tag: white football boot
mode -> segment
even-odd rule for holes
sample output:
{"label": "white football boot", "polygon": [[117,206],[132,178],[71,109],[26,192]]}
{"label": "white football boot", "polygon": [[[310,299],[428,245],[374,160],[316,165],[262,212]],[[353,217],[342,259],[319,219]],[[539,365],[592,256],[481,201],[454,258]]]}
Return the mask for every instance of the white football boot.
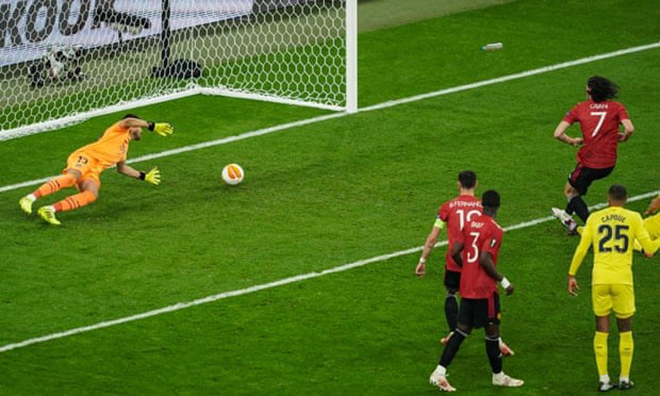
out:
{"label": "white football boot", "polygon": [[523,380],[512,378],[502,372],[498,374],[493,374],[492,381],[493,385],[497,386],[508,387],[518,387],[523,386],[524,382]]}

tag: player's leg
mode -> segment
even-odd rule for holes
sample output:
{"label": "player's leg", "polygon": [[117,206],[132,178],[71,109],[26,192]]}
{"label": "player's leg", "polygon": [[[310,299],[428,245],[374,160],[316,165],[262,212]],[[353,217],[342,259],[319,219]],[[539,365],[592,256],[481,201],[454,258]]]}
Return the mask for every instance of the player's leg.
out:
{"label": "player's leg", "polygon": [[473,315],[472,300],[461,298],[459,310],[459,318],[457,327],[445,346],[437,367],[430,376],[429,382],[434,385],[438,386],[442,391],[455,391],[456,389],[452,387],[446,379],[447,369],[459,350],[462,343],[472,331]]}
{"label": "player's leg", "polygon": [[54,204],[53,206],[56,212],[74,210],[93,202],[98,198],[100,185],[96,180],[89,178],[91,179],[86,179],[80,182],[80,193],[70,196],[59,202]]}
{"label": "player's leg", "polygon": [[502,374],[502,355],[499,348],[499,339],[500,335],[499,330],[499,323],[489,323],[484,327],[485,333],[485,337],[486,353],[489,359],[492,370],[493,375]]}
{"label": "player's leg", "polygon": [[40,198],[54,193],[63,188],[71,187],[82,177],[82,173],[75,169],[66,169],[63,175],[53,178],[41,186],[32,193],[20,199],[19,203],[23,211],[29,214],[32,214],[32,206],[35,201]]}
{"label": "player's leg", "polygon": [[498,340],[499,348],[500,352],[504,357],[513,356],[515,355],[515,352],[503,341],[501,335]]}
{"label": "player's leg", "polygon": [[38,213],[43,219],[51,224],[56,225],[60,224],[55,215],[55,213],[65,211],[74,210],[94,202],[97,198],[100,187],[100,183],[90,177],[89,179],[82,180],[79,184],[81,192],[77,194],[68,197],[50,206],[45,206],[39,209]]}
{"label": "player's leg", "polygon": [[594,351],[599,377],[599,384],[598,391],[608,391],[614,388],[615,386],[611,381],[608,372],[608,348],[609,326],[609,315],[607,316],[596,316],[596,330],[593,342]]}
{"label": "player's leg", "polygon": [[632,388],[634,384],[630,379],[630,371],[632,363],[634,349],[634,345],[632,333],[632,319],[635,311],[634,292],[632,285],[612,285],[613,291],[612,295],[613,299],[613,309],[616,315],[619,333],[619,349],[621,368],[619,380],[619,385],[620,389],[624,390]]}
{"label": "player's leg", "polygon": [[619,389],[626,390],[631,388],[635,385],[630,379],[630,371],[632,363],[634,348],[634,343],[632,333],[632,315],[631,317],[620,319],[622,318],[617,318],[620,339],[619,348],[621,370],[619,380]]}
{"label": "player's leg", "polygon": [[458,320],[459,308],[457,296],[460,286],[460,281],[461,273],[449,270],[445,270],[445,275],[444,282],[447,293],[444,306],[446,321],[449,328],[449,335],[441,339],[441,343],[446,345],[447,342],[454,332],[458,324]]}
{"label": "player's leg", "polygon": [[612,311],[612,299],[610,293],[610,285],[592,285],[592,302],[596,320],[596,330],[593,341],[593,346],[599,377],[599,391],[608,391],[616,387],[611,381],[608,372],[608,348],[609,326],[609,316]]}
{"label": "player's leg", "polygon": [[499,295],[495,292],[491,298],[479,300],[481,302],[475,322],[475,327],[479,327],[483,326],[485,331],[485,343],[486,351],[492,371],[492,381],[493,385],[508,387],[519,387],[523,385],[524,381],[510,377],[503,372],[503,356],[500,349],[500,331],[499,327],[500,317],[500,312]]}
{"label": "player's leg", "polygon": [[570,214],[575,213],[586,223],[589,213],[588,207],[582,197],[586,194],[591,183],[589,168],[586,168],[579,164],[570,176],[565,187],[564,194],[567,201],[566,212]]}
{"label": "player's leg", "polygon": [[574,211],[582,220],[585,224],[589,216],[589,210],[585,202],[582,197],[586,195],[589,187],[594,181],[605,178],[611,174],[614,168],[614,167],[599,169],[584,167],[575,179],[569,178],[569,184],[580,194],[577,196],[573,196],[568,202],[568,207],[571,207]]}
{"label": "player's leg", "polygon": [[[579,198],[580,194],[578,189],[574,186],[583,170],[583,166],[579,163],[574,170],[570,173],[563,192],[568,204],[564,210],[554,207],[552,209],[553,216],[560,220],[564,226],[568,228],[569,232],[569,235],[575,235],[577,232],[577,223],[573,220],[572,216],[575,211],[575,209],[572,204],[573,199]],[[579,199],[575,201],[579,205]]]}

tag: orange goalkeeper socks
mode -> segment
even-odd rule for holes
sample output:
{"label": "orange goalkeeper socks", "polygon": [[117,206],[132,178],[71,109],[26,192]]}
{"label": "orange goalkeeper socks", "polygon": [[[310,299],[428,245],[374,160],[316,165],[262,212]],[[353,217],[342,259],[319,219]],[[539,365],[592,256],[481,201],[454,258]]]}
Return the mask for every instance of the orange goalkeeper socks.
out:
{"label": "orange goalkeeper socks", "polygon": [[35,198],[40,198],[40,197],[52,194],[58,191],[63,188],[72,187],[76,182],[76,177],[70,174],[66,174],[50,180],[37,189],[33,194]]}
{"label": "orange goalkeeper socks", "polygon": [[66,198],[59,202],[53,205],[56,212],[74,210],[91,203],[97,199],[93,193],[89,191],[83,191],[83,192]]}

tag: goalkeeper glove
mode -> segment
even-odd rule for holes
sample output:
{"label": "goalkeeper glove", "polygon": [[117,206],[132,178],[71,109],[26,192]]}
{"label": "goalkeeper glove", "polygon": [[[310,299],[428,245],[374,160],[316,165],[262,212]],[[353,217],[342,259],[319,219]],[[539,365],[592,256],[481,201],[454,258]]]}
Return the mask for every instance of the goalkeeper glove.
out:
{"label": "goalkeeper glove", "polygon": [[170,124],[166,123],[159,123],[149,122],[149,124],[148,129],[155,132],[161,136],[167,136],[172,134],[174,130],[173,129],[173,128]]}
{"label": "goalkeeper glove", "polygon": [[140,173],[140,179],[148,182],[152,184],[157,185],[160,183],[160,172],[156,166],[152,170],[147,173],[141,172]]}

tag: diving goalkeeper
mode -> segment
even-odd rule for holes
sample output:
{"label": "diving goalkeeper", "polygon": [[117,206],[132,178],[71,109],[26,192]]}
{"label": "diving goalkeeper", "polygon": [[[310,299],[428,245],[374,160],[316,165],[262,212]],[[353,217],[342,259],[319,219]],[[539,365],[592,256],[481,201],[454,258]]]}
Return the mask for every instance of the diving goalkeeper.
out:
{"label": "diving goalkeeper", "polygon": [[126,156],[130,142],[134,140],[140,141],[143,127],[162,136],[167,136],[173,133],[171,124],[147,122],[132,114],[127,114],[124,118],[107,129],[99,140],[76,150],[68,157],[67,166],[63,171],[63,175],[52,179],[44,184],[32,193],[20,199],[19,203],[22,210],[28,214],[32,214],[32,205],[37,199],[54,193],[63,188],[75,186],[80,193],[68,197],[52,205],[39,208],[38,213],[41,218],[52,225],[61,225],[56,217],[56,213],[65,211],[74,210],[91,203],[97,199],[101,184],[99,176],[106,169],[115,165],[118,173],[148,182],[155,185],[160,184],[160,172],[156,167],[146,173],[134,169],[126,164]]}

